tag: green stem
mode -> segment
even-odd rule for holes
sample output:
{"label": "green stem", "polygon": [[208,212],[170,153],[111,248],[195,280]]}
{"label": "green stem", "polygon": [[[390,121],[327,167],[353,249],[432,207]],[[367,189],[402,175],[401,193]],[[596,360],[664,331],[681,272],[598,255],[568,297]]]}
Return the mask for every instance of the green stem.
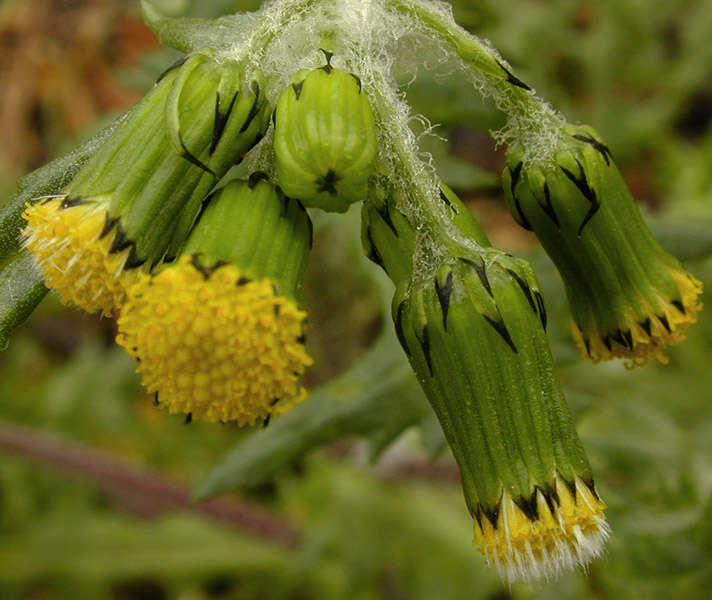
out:
{"label": "green stem", "polygon": [[464,63],[473,69],[486,85],[485,93],[492,95],[499,109],[508,115],[507,127],[493,134],[499,143],[530,149],[524,159],[525,163],[551,160],[554,147],[561,137],[560,129],[565,123],[564,119],[537,96],[532,89],[514,75],[503,60],[494,51],[452,20],[448,14],[438,10],[427,0],[386,0],[388,6],[400,13],[411,16],[443,42],[451,47]]}
{"label": "green stem", "polygon": [[[385,168],[391,172],[386,175],[395,182],[395,186],[408,191],[403,200],[410,205],[402,207],[416,233],[416,242],[413,254],[413,267],[429,262],[435,270],[449,255],[446,247],[454,240],[460,241],[475,251],[485,252],[487,250],[470,237],[466,238],[443,211],[444,204],[440,199],[439,181],[436,173],[421,161],[416,139],[399,107],[400,101],[393,85],[387,79],[385,65],[375,64],[369,60],[362,73],[368,80],[368,87],[373,109],[383,136],[381,141],[393,163]],[[434,274],[419,267],[411,270],[411,275],[415,277],[431,278]],[[421,259],[427,255],[427,262]]]}
{"label": "green stem", "polygon": [[0,421],[0,452],[12,454],[32,461],[54,472],[58,470],[78,475],[102,487],[119,498],[132,500],[131,506],[142,514],[152,514],[179,509],[208,516],[222,523],[238,527],[258,537],[291,547],[299,542],[298,532],[286,521],[244,501],[212,500],[199,503],[190,503],[190,490],[182,484],[167,480],[155,473],[89,446],[57,438],[8,422]]}
{"label": "green stem", "polygon": [[441,12],[419,0],[389,0],[389,4],[398,11],[411,16],[427,26],[455,49],[456,53],[466,62],[474,67],[487,78],[496,81],[503,81],[507,79],[507,75],[501,67],[492,52],[477,39]]}
{"label": "green stem", "polygon": [[285,0],[277,2],[262,14],[258,24],[252,29],[248,38],[233,54],[233,58],[239,61],[248,58],[256,65],[261,62],[268,46],[276,37],[282,33],[286,24],[294,18],[296,14],[305,12],[322,0]]}

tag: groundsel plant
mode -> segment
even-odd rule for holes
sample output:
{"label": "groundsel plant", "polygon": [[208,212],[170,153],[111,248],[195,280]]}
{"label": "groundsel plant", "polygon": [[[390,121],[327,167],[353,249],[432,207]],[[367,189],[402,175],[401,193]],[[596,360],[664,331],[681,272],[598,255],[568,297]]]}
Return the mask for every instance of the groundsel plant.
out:
{"label": "groundsel plant", "polygon": [[[473,94],[491,98],[507,117],[506,125],[492,136],[509,151],[503,180],[507,203],[518,224],[535,232],[562,274],[572,308],[574,334],[584,357],[597,361],[623,357],[637,365],[651,355],[663,361],[662,347],[679,342],[700,309],[701,284],[653,239],[613,162],[612,153],[592,128],[570,125],[519,78],[494,48],[457,26],[446,3],[427,0],[273,0],[258,11],[214,19],[166,19],[144,1],[144,17],[163,42],[185,52],[185,58],[168,69],[145,98],[91,147],[89,157],[72,178],[26,203],[21,237],[42,271],[45,283],[65,301],[90,311],[119,315],[118,343],[139,360],[138,372],[161,408],[197,419],[250,425],[267,422],[307,398],[298,380],[311,361],[304,348],[305,313],[299,307],[301,283],[312,241],[308,209],[341,212],[362,201],[363,247],[368,257],[383,268],[395,285],[392,312],[395,332],[439,420],[460,469],[466,503],[474,521],[474,543],[506,580],[519,583],[551,578],[599,557],[609,534],[603,502],[554,371],[546,334],[546,304],[530,265],[494,247],[463,203],[441,181],[409,126],[413,116],[395,76],[422,68],[454,68],[472,83]],[[243,161],[249,178],[242,181],[222,181],[231,166]]]}

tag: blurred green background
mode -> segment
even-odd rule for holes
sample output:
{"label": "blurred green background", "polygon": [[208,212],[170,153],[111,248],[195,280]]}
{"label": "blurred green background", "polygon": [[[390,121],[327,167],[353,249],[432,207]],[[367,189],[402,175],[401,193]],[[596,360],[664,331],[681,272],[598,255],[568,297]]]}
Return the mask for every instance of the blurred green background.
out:
{"label": "blurred green background", "polygon": [[[65,308],[49,295],[0,356],[0,599],[251,599],[698,599],[712,586],[712,318],[705,311],[683,344],[669,352],[670,364],[626,371],[620,363],[592,365],[579,361],[569,334],[567,306],[559,277],[532,237],[517,227],[504,208],[499,182],[504,150],[495,148],[487,132],[501,125],[502,117],[459,78],[422,70],[407,92],[415,111],[442,125],[424,143],[442,175],[480,218],[494,243],[531,259],[546,291],[552,349],[614,529],[607,553],[588,570],[542,586],[504,586],[471,546],[472,525],[460,493],[457,471],[437,425],[395,341],[390,321],[382,317],[392,288],[361,255],[357,209],[342,217],[314,216],[317,236],[308,279],[309,349],[316,362],[308,378],[311,399],[263,429],[251,431],[184,421],[155,410],[141,389],[131,359],[112,343],[115,324]],[[602,133],[657,236],[710,289],[712,278],[712,3],[702,0],[516,0],[454,0],[456,20],[496,46],[528,83],[572,121],[589,123]],[[3,0],[0,4],[0,195],[8,199],[18,177],[76,146],[140,97],[176,53],[160,47],[139,18],[135,2],[95,0]],[[155,0],[156,8],[175,15],[212,16],[260,6],[259,0]],[[190,505],[189,498],[218,495],[215,500]]]}

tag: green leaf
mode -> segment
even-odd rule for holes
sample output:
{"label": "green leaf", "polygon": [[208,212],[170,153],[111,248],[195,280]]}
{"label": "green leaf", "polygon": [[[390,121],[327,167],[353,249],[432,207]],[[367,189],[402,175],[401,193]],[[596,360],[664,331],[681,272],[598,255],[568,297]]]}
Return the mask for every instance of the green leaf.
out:
{"label": "green leaf", "polygon": [[143,19],[163,44],[186,53],[206,47],[217,49],[228,48],[243,36],[257,21],[256,13],[242,13],[215,18],[177,17],[169,17],[162,15],[146,0],[141,0],[141,10]]}
{"label": "green leaf", "polygon": [[431,413],[429,407],[392,332],[388,331],[350,370],[315,390],[306,401],[239,443],[213,469],[195,491],[195,499],[202,500],[233,488],[256,486],[268,480],[277,472],[314,448],[349,435],[369,436],[373,458],[406,428],[422,421]]}
{"label": "green leaf", "polygon": [[4,264],[0,270],[0,279],[3,283],[0,287],[0,350],[7,349],[10,333],[26,319],[46,294],[47,290],[42,283],[42,279],[29,252],[21,250],[13,258]]}

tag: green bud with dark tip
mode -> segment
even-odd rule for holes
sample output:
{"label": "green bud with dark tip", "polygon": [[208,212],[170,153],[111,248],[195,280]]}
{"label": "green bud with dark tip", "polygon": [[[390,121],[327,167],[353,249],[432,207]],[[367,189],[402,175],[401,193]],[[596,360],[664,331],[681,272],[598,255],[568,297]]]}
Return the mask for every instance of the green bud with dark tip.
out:
{"label": "green bud with dark tip", "polygon": [[330,66],[331,55],[327,53],[328,62],[324,67],[311,71],[302,69],[293,78],[291,84],[279,97],[274,117],[275,127],[274,144],[277,174],[280,186],[288,196],[298,198],[308,207],[314,207],[333,212],[344,212],[354,202],[364,199],[377,152],[377,139],[374,117],[366,94],[357,75]]}
{"label": "green bud with dark tip", "polygon": [[192,54],[162,75],[157,83],[123,125],[109,139],[69,186],[67,194],[88,199],[97,196],[109,196],[109,216],[135,250],[137,261],[156,261],[164,255],[174,257],[190,230],[203,199],[230,167],[238,163],[262,136],[268,126],[270,107],[265,97],[261,75],[254,72],[249,78],[241,64],[214,56],[211,50],[202,50]]}

